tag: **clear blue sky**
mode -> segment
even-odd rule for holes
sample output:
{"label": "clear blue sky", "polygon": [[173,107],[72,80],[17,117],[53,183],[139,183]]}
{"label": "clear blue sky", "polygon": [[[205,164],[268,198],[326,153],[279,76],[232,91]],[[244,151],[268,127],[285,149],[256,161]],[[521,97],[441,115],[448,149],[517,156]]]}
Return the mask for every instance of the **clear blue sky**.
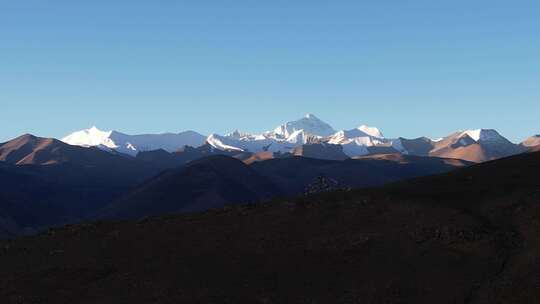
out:
{"label": "clear blue sky", "polygon": [[388,136],[443,136],[457,129],[493,127],[515,142],[540,131],[540,5],[539,1],[455,0],[449,1],[367,0],[319,1],[315,0],[148,1],[98,0],[86,1],[34,0],[16,1],[0,0],[0,141],[28,132],[39,135],[60,137],[72,131],[93,126],[131,133],[194,130],[207,134],[211,132],[224,133],[235,128],[256,133],[312,112],[338,129],[351,128],[363,123],[377,126]]}

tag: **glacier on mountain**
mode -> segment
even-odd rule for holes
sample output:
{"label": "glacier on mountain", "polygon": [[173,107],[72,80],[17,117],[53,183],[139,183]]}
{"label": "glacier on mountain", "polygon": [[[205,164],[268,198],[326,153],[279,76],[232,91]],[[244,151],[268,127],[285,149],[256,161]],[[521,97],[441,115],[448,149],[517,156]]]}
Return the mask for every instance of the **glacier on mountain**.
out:
{"label": "glacier on mountain", "polygon": [[93,128],[75,132],[61,139],[64,142],[71,145],[75,145],[87,147],[97,147],[106,150],[114,150],[118,152],[134,156],[139,152],[161,149],[171,152],[177,151],[187,145],[195,147],[201,146],[205,143],[206,137],[194,131],[187,131],[179,133],[148,134],[136,135],[129,135],[115,131],[103,131],[94,126]]}
{"label": "glacier on mountain", "polygon": [[467,135],[475,141],[477,142],[482,141],[497,141],[504,140],[504,136],[503,138],[496,130],[490,129],[477,129],[473,130],[467,130],[461,133],[461,136]]}
{"label": "glacier on mountain", "polygon": [[378,128],[362,125],[354,129],[337,131],[330,125],[310,113],[299,119],[284,123],[270,131],[259,134],[244,133],[237,130],[225,135],[212,134],[207,137],[193,131],[187,131],[176,134],[172,133],[158,134],[129,135],[115,131],[102,131],[95,127],[70,134],[61,140],[69,144],[111,150],[135,156],[138,152],[161,149],[171,152],[177,151],[187,145],[197,147],[207,143],[210,147],[221,150],[258,153],[263,151],[289,153],[299,146],[315,143],[326,143],[341,146],[344,153],[350,157],[361,156],[376,153],[397,153],[413,155],[439,155],[452,157],[452,150],[476,144],[481,145],[483,150],[490,152],[485,155],[511,155],[522,150],[492,129],[481,129],[461,131],[437,140],[431,140],[424,137],[415,139],[395,138],[397,139],[386,138]]}
{"label": "glacier on mountain", "polygon": [[285,139],[290,137],[294,132],[302,130],[307,134],[322,137],[331,136],[336,132],[330,125],[324,122],[312,114],[306,114],[303,118],[293,121],[285,123],[279,126],[274,129],[273,134],[278,138]]}

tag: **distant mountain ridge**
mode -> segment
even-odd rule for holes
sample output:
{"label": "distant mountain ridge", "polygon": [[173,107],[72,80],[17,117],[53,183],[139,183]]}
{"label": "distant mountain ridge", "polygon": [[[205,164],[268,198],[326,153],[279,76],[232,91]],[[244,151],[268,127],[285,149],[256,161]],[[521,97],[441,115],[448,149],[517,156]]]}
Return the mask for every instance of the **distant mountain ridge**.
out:
{"label": "distant mountain ridge", "polygon": [[29,134],[25,134],[10,141],[0,144],[0,161],[15,165],[51,165],[56,164],[69,163],[86,166],[92,166],[101,163],[111,163],[116,161],[120,157],[95,148],[86,148],[69,145],[56,139],[50,138],[42,138]]}
{"label": "distant mountain ridge", "polygon": [[138,153],[144,151],[148,151],[162,149],[171,152],[173,152],[185,146],[191,146],[196,147],[204,144],[206,138],[202,135],[194,131],[185,131],[177,134],[173,133],[132,135],[129,135],[115,131],[102,131],[95,127],[75,132],[63,138],[62,141],[69,144],[88,147],[98,147],[107,150],[114,150],[126,154],[134,156]]}
{"label": "distant mountain ridge", "polygon": [[280,190],[269,180],[262,176],[239,160],[221,155],[216,155],[194,161],[184,166],[166,171],[145,183],[122,199],[113,203],[102,211],[101,217],[133,218],[170,213],[203,211],[212,208],[218,208],[230,203],[237,203],[258,202],[280,195]]}
{"label": "distant mountain ridge", "polygon": [[540,151],[540,135],[535,135],[528,138],[520,144],[526,149],[532,151]]}
{"label": "distant mountain ridge", "polygon": [[[66,143],[88,147],[93,146],[134,156],[141,152],[146,152],[161,149],[168,152],[175,152],[189,146],[196,148],[207,144],[213,148],[222,151],[252,153],[266,152],[295,154],[304,146],[324,143],[334,145],[340,145],[344,154],[349,157],[354,157],[377,154],[400,153],[407,155],[428,156],[434,156],[448,158],[456,158],[476,162],[482,162],[534,150],[540,148],[540,137],[534,136],[519,144],[512,143],[493,129],[480,129],[459,131],[437,140],[424,137],[413,139],[399,138],[386,138],[378,128],[364,125],[354,129],[344,130],[337,130],[311,113],[299,119],[283,123],[272,130],[258,134],[247,133],[236,130],[226,135],[212,134],[206,137],[194,131],[188,131],[176,134],[170,133],[164,134],[128,135],[114,131],[101,131],[95,127],[68,135],[62,139]],[[328,159],[333,157],[318,153],[318,158]]]}
{"label": "distant mountain ridge", "polygon": [[[187,163],[186,165],[170,169],[144,183],[120,199],[112,203],[100,212],[100,216],[106,218],[134,218],[171,213],[193,212],[222,207],[229,204],[253,203],[284,196],[293,196],[302,194],[308,186],[322,176],[329,178],[346,187],[364,187],[381,185],[403,179],[447,172],[471,164],[467,162],[430,157],[398,156],[379,158],[349,159],[339,160],[319,159],[295,156],[270,158],[265,161],[244,162],[225,155],[214,155]],[[334,149],[335,156],[343,158],[343,154],[339,156],[339,146],[325,147],[321,143],[316,149]]]}
{"label": "distant mountain ridge", "polygon": [[318,136],[329,136],[337,132],[330,125],[324,122],[312,114],[306,114],[305,117],[299,119],[295,121],[287,122],[275,128],[271,134],[275,137],[288,138],[297,131],[301,131]]}
{"label": "distant mountain ridge", "polygon": [[[111,203],[118,202],[118,207],[110,207],[110,215],[127,216],[141,216],[171,212],[199,211],[238,202],[256,202],[282,195],[295,195],[303,193],[305,187],[321,175],[325,175],[345,185],[353,187],[376,185],[405,178],[448,171],[468,163],[452,163],[438,158],[422,157],[408,161],[395,161],[395,157],[377,159],[351,160],[343,151],[342,146],[324,142],[303,144],[286,153],[266,151],[255,153],[234,150],[228,151],[217,149],[207,143],[196,148],[185,146],[176,152],[169,152],[162,149],[139,152],[136,157],[92,147],[73,146],[52,138],[42,138],[27,134],[0,144],[0,237],[38,231],[51,225],[71,223],[95,217]],[[150,198],[161,193],[171,195],[163,197],[163,201],[153,207]],[[128,201],[139,203],[125,205],[118,199],[127,193],[134,193]],[[148,190],[149,196],[140,196],[136,193]],[[167,182],[161,182],[167,176]]]}
{"label": "distant mountain ridge", "polygon": [[[124,221],[103,221],[52,229],[43,234],[0,243],[0,267],[4,275],[0,283],[0,298],[9,303],[313,303],[538,303],[540,272],[538,237],[540,212],[538,169],[540,165],[540,154],[528,153],[461,169],[445,174],[413,179],[378,188],[332,192],[279,200],[266,204],[229,207],[202,213]],[[176,170],[164,178],[148,184],[139,192],[126,197],[139,206],[160,212],[159,199],[154,204],[144,199],[169,190],[167,209],[181,208],[184,197],[195,200],[201,196],[189,188],[187,193],[174,186],[176,178],[183,179],[184,171]],[[198,177],[212,182],[209,192],[226,198],[220,176],[211,173],[220,171],[230,163],[251,178],[251,171],[240,163],[228,160],[220,166],[214,160],[195,171],[209,173]],[[110,211],[133,212],[124,202]],[[401,163],[418,157],[395,155]],[[329,162],[310,159],[302,159],[312,164]],[[288,179],[296,181],[290,174],[284,173],[284,186]],[[248,183],[241,179],[235,187],[241,188]],[[423,157],[430,162],[435,158]]]}
{"label": "distant mountain ridge", "polygon": [[75,222],[91,216],[95,211],[138,184],[160,172],[160,168],[154,164],[116,153],[112,153],[93,147],[88,148],[69,145],[53,138],[42,138],[27,134],[0,144],[0,237],[35,231],[47,226]]}

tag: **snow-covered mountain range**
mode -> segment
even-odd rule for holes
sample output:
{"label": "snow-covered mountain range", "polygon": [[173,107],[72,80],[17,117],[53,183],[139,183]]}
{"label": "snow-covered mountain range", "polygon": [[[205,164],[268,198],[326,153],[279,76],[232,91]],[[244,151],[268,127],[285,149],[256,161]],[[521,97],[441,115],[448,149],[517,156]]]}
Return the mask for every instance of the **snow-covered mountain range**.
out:
{"label": "snow-covered mountain range", "polygon": [[61,139],[64,142],[68,144],[89,147],[98,147],[107,150],[114,150],[118,152],[134,156],[139,152],[144,151],[148,151],[162,149],[171,152],[173,152],[186,145],[196,147],[205,143],[206,137],[194,131],[187,131],[175,134],[175,133],[129,135],[115,131],[102,131],[95,127],[75,132]]}
{"label": "snow-covered mountain range", "polygon": [[535,142],[533,137],[524,144],[513,144],[493,129],[483,129],[460,131],[440,139],[435,140],[424,137],[414,139],[396,138],[392,139],[386,138],[378,128],[362,125],[357,128],[348,130],[336,130],[332,127],[312,114],[308,114],[298,120],[287,122],[269,131],[259,134],[244,133],[237,130],[226,135],[212,134],[205,136],[193,131],[188,131],[177,133],[129,135],[114,131],[101,131],[95,127],[70,134],[62,139],[65,143],[88,147],[93,146],[134,156],[141,152],[162,149],[169,152],[174,152],[186,146],[197,147],[206,144],[217,150],[258,153],[265,151],[272,152],[291,153],[294,149],[305,145],[322,143],[340,146],[343,152],[350,157],[356,157],[381,153],[400,153],[410,155],[432,156],[463,159],[478,162],[502,157],[522,152]]}

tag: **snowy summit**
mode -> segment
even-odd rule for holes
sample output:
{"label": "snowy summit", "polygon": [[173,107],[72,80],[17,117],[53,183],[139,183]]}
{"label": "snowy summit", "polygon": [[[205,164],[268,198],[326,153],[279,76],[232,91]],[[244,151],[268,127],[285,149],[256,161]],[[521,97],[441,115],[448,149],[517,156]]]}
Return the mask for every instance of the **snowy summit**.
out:
{"label": "snowy summit", "polygon": [[201,146],[205,143],[206,137],[194,131],[187,131],[179,133],[148,134],[138,135],[129,135],[115,131],[102,131],[95,127],[75,132],[61,139],[64,142],[71,145],[75,145],[87,147],[97,147],[106,150],[114,150],[126,154],[134,156],[139,152],[161,149],[171,152],[177,151],[187,145],[195,147]]}

